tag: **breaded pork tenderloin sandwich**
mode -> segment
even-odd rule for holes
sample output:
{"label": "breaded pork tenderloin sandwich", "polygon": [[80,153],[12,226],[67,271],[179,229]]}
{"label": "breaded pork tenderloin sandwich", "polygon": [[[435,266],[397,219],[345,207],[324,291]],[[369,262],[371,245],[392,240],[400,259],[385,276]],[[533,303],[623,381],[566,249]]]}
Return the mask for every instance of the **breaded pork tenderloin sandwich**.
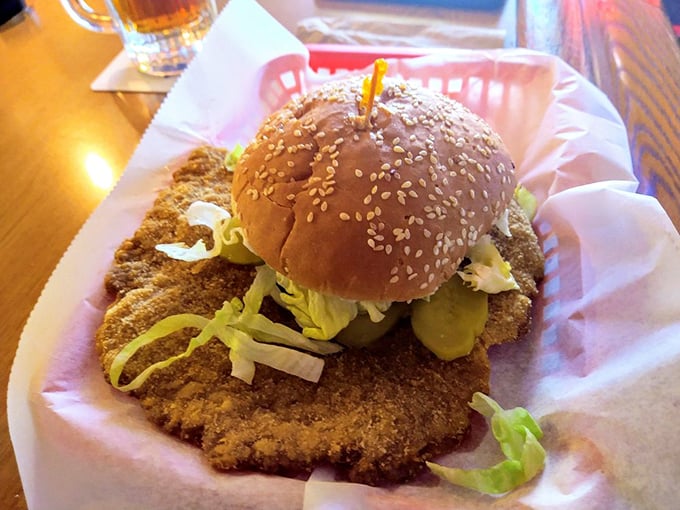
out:
{"label": "breaded pork tenderloin sandwich", "polygon": [[341,478],[371,484],[402,482],[419,474],[429,459],[452,450],[467,433],[472,395],[489,392],[489,346],[519,338],[529,327],[532,301],[543,273],[543,255],[524,208],[519,205],[514,165],[502,141],[489,125],[460,104],[440,94],[383,76],[379,65],[372,77],[332,81],[292,101],[269,117],[242,153],[207,147],[195,151],[153,205],[136,234],[119,248],[106,284],[114,299],[96,336],[102,363],[111,385],[138,397],[149,418],[167,431],[202,448],[212,466],[222,470],[253,470],[297,476],[323,465],[333,466]]}

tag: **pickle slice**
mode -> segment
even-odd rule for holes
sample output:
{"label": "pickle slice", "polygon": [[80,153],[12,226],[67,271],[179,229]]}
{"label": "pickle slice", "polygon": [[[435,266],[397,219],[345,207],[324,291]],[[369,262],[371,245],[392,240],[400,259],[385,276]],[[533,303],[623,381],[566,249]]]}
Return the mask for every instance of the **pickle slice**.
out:
{"label": "pickle slice", "polygon": [[419,300],[413,303],[412,307],[411,324],[416,337],[431,351],[442,360],[451,360],[469,354],[473,347],[475,340],[483,331],[488,315],[488,295],[482,291],[475,291],[463,283],[461,278],[456,275],[446,282],[427,300]]}
{"label": "pickle slice", "polygon": [[377,323],[372,321],[367,313],[360,314],[354,319],[342,330],[336,335],[335,339],[339,342],[348,347],[359,348],[368,346],[386,334],[389,330],[393,328],[399,320],[406,313],[408,306],[404,303],[397,302],[392,304],[389,309],[384,312],[385,318],[381,321]]}
{"label": "pickle slice", "polygon": [[237,244],[223,245],[220,255],[232,263],[246,265],[257,265],[262,263],[262,259],[253,253],[241,243],[235,243]]}
{"label": "pickle slice", "polygon": [[240,221],[236,218],[231,218],[228,228],[223,234],[223,237],[226,241],[234,236],[240,241],[232,244],[223,243],[220,255],[232,263],[246,265],[258,265],[262,263],[262,259],[248,249],[244,244],[240,232],[234,232],[234,229],[240,227]]}

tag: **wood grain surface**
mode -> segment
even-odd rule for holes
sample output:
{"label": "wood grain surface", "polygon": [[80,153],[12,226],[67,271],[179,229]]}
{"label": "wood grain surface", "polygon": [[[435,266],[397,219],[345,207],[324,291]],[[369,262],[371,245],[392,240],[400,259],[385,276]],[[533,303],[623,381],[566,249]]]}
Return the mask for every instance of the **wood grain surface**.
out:
{"label": "wood grain surface", "polygon": [[518,0],[518,45],[558,55],[603,90],[620,113],[627,128],[633,167],[640,182],[639,192],[657,197],[678,230],[680,222],[680,50],[673,30],[658,0]]}
{"label": "wood grain surface", "polygon": [[[95,153],[108,163],[113,180],[119,176],[163,97],[151,94],[93,93],[89,84],[120,50],[118,37],[89,33],[71,21],[56,0],[29,0],[30,11],[20,22],[0,28],[0,190],[0,279],[0,394],[5,395],[13,356],[24,324],[52,270],[82,224],[107,193],[88,176],[84,159]],[[632,159],[641,182],[640,191],[657,196],[677,226],[680,222],[680,56],[671,28],[657,1],[629,0],[517,0],[518,25],[517,38],[520,45],[559,55],[605,91],[620,112],[628,128]],[[0,509],[15,510],[27,508],[8,432],[6,406],[0,407]]]}

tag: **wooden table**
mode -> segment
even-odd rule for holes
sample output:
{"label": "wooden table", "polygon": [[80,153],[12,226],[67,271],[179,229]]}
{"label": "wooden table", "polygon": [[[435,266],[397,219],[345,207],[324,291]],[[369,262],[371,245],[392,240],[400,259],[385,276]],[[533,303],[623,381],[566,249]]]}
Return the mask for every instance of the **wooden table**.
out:
{"label": "wooden table", "polygon": [[[105,196],[107,191],[88,176],[85,162],[92,153],[107,162],[114,179],[119,176],[163,97],[153,94],[91,93],[89,84],[121,48],[117,37],[89,33],[71,22],[55,0],[33,0],[31,13],[20,23],[0,30],[0,146],[2,181],[0,200],[2,249],[0,259],[0,309],[4,314],[0,326],[0,393],[5,395],[13,355],[23,326],[50,273],[86,218]],[[640,191],[657,196],[678,228],[680,221],[680,55],[671,27],[655,0],[517,0],[517,42],[521,45],[559,55],[602,88],[618,108],[628,128],[633,162],[641,182]],[[26,508],[7,428],[6,409],[2,406],[0,428],[0,509]]]}

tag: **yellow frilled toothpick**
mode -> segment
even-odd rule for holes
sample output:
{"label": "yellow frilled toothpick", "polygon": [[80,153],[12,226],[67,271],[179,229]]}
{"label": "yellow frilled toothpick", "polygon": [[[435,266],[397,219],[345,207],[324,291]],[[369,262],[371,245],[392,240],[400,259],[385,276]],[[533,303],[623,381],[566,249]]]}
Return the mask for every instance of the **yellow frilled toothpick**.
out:
{"label": "yellow frilled toothpick", "polygon": [[387,72],[388,64],[384,59],[380,58],[374,61],[374,67],[373,72],[370,78],[368,76],[364,79],[362,87],[362,96],[359,107],[361,115],[364,121],[364,127],[370,127],[371,123],[370,118],[376,94],[380,94],[383,89],[383,78]]}

